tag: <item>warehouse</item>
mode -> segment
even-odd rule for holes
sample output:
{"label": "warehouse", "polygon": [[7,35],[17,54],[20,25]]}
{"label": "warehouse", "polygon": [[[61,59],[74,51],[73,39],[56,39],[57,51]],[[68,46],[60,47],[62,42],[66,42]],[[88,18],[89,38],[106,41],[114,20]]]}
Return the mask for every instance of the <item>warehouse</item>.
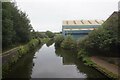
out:
{"label": "warehouse", "polygon": [[88,33],[97,28],[105,21],[103,20],[65,20],[64,22],[63,20],[62,29],[62,33],[64,36],[67,35],[71,35],[75,38],[79,38],[83,36],[88,35]]}

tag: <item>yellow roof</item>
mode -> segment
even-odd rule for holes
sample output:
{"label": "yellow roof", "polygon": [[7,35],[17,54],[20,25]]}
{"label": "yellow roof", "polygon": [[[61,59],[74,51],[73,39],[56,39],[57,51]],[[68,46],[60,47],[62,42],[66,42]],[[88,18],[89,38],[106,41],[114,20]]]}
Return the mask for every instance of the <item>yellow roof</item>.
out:
{"label": "yellow roof", "polygon": [[100,25],[105,22],[104,21],[104,20],[64,20],[63,23],[63,25]]}

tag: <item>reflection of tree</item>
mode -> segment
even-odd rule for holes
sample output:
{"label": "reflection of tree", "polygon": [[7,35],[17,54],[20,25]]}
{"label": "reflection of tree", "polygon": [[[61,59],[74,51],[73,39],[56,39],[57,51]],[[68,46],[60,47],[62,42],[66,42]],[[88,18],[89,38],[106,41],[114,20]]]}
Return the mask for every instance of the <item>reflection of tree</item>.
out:
{"label": "reflection of tree", "polygon": [[[63,64],[65,65],[69,65],[74,64],[74,58],[75,54],[74,53],[76,52],[72,52],[71,50],[71,52],[67,50],[64,50],[60,48],[57,48],[55,52],[57,56],[61,56],[63,59]],[[73,56],[73,57],[72,58],[72,56]]]}
{"label": "reflection of tree", "polygon": [[55,40],[51,39],[46,43],[47,47],[48,47],[54,43],[54,41]]}
{"label": "reflection of tree", "polygon": [[87,78],[99,78],[106,77],[100,73],[93,68],[90,67],[85,65],[84,64],[79,58],[78,60],[76,53],[78,52],[73,52],[68,50],[64,50],[60,48],[56,48],[55,52],[57,56],[63,57],[63,63],[64,65],[68,65],[75,64],[77,68],[79,71],[79,72],[84,73],[89,77]]}
{"label": "reflection of tree", "polygon": [[105,76],[93,68],[88,66],[84,65],[84,63],[78,59],[79,60],[75,60],[75,62],[74,62],[77,67],[77,68],[79,71],[87,74],[88,78],[105,78],[107,76]]}
{"label": "reflection of tree", "polygon": [[37,49],[32,52],[27,54],[20,59],[14,66],[11,70],[11,72],[7,75],[6,76],[6,77],[11,78],[31,78],[32,70],[33,66],[35,65],[33,61],[34,55],[37,50],[38,52],[38,48],[39,50],[42,46],[41,44]]}

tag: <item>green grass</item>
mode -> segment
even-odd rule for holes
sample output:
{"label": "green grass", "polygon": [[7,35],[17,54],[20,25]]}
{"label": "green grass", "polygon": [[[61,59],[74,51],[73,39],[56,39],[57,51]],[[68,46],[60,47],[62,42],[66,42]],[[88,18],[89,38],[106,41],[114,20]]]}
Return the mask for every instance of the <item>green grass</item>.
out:
{"label": "green grass", "polygon": [[102,67],[98,65],[91,60],[87,54],[87,52],[83,49],[81,49],[78,53],[78,58],[81,58],[85,65],[93,67],[102,73],[111,78],[116,78],[120,77],[119,75],[118,77],[118,75],[113,73]]}

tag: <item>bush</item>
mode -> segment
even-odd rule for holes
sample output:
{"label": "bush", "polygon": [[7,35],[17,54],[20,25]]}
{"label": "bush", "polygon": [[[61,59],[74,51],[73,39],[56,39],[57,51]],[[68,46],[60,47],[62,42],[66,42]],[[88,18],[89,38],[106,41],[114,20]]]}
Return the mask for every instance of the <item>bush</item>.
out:
{"label": "bush", "polygon": [[80,49],[78,53],[78,58],[81,58],[86,56],[87,54],[87,53],[84,49]]}
{"label": "bush", "polygon": [[32,49],[40,43],[41,43],[40,40],[41,39],[32,39],[28,44],[28,46]]}
{"label": "bush", "polygon": [[90,66],[94,66],[96,64],[94,63],[89,59],[91,58],[86,57],[82,59],[84,60],[83,61],[85,65]]}
{"label": "bush", "polygon": [[51,46],[54,42],[54,39],[52,38],[46,43],[47,47]]}
{"label": "bush", "polygon": [[55,40],[54,38],[55,42],[55,45],[60,47],[61,44],[64,39],[64,36],[62,35],[59,35],[55,36]]}
{"label": "bush", "polygon": [[48,38],[48,36],[43,32],[37,32],[33,31],[32,33],[31,31],[32,38]]}
{"label": "bush", "polygon": [[87,41],[88,37],[89,36],[84,37],[77,41],[77,48],[79,52],[81,49],[88,49],[86,48],[91,46],[89,46],[89,42],[88,39]]}
{"label": "bush", "polygon": [[44,43],[49,43],[47,42],[51,39],[49,38],[45,38],[41,39],[41,42]]}
{"label": "bush", "polygon": [[[117,48],[117,46],[119,43],[116,36],[114,35],[115,36],[111,35],[114,34],[109,30],[104,29],[106,28],[101,27],[99,28],[98,29],[91,32],[87,37],[82,40],[79,40],[78,43],[78,49],[82,48],[85,49],[85,50],[90,52],[91,53],[98,53],[98,52],[102,55],[112,56],[117,54],[112,54],[117,52],[115,52]],[[105,54],[108,53],[110,54]]]}
{"label": "bush", "polygon": [[20,46],[18,50],[18,55],[15,57],[19,56],[17,57],[20,57],[32,50],[39,44],[41,43],[40,39],[32,39],[29,43],[23,46]]}
{"label": "bush", "polygon": [[81,49],[78,53],[78,58],[81,58],[85,65],[90,66],[94,66],[95,62],[94,64],[89,57],[87,52],[83,49]]}
{"label": "bush", "polygon": [[118,35],[120,32],[118,29],[118,22],[119,24],[118,18],[118,14],[114,14],[116,15],[113,15],[104,22],[102,26],[88,34],[88,35],[85,39],[81,40],[80,39],[78,43],[77,46],[78,44],[78,49],[83,48],[81,49],[85,49],[85,50],[90,52],[91,53],[95,53],[100,54],[106,56],[113,56],[111,57],[115,56],[119,56],[118,49],[120,46],[120,40],[118,36]]}
{"label": "bush", "polygon": [[76,49],[77,48],[76,45],[77,47],[76,43],[70,35],[66,36],[66,37],[61,44],[61,47],[64,49]]}
{"label": "bush", "polygon": [[54,33],[53,33],[50,31],[46,31],[46,35],[50,38],[53,38],[54,37]]}
{"label": "bush", "polygon": [[29,49],[28,45],[24,45],[26,46],[20,46],[18,50],[18,54],[20,58],[22,56],[29,51]]}

